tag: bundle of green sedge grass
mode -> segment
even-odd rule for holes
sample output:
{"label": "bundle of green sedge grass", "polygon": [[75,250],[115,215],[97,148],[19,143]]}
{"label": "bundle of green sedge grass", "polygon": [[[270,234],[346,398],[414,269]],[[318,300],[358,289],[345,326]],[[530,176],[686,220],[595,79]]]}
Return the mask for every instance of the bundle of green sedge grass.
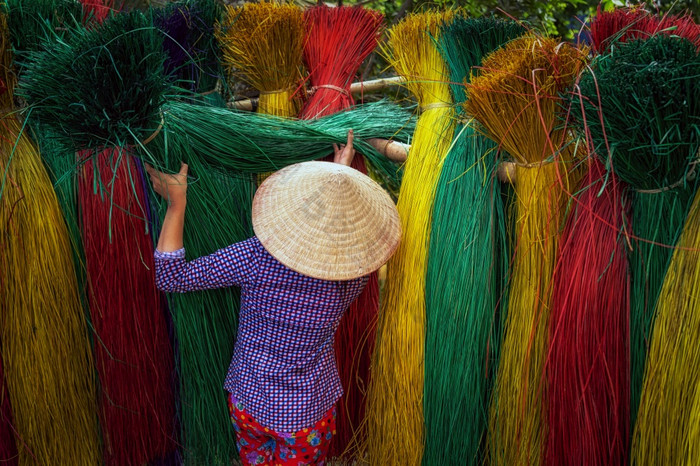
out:
{"label": "bundle of green sedge grass", "polygon": [[499,20],[493,17],[473,18],[458,15],[452,22],[441,29],[440,48],[450,71],[451,87],[460,120],[437,185],[433,213],[426,282],[426,321],[424,406],[426,433],[424,464],[480,464],[484,461],[483,441],[488,421],[488,403],[500,345],[500,327],[497,315],[498,302],[503,302],[503,271],[508,268],[505,222],[500,184],[495,177],[499,159],[495,142],[475,131],[475,123],[462,109],[472,68],[480,65],[483,57],[526,31],[524,27],[512,21]]}

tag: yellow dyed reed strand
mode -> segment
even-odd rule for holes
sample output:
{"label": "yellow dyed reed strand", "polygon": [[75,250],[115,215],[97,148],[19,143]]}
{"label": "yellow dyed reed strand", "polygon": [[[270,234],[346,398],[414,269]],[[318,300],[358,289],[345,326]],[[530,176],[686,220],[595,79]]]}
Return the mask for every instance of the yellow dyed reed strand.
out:
{"label": "yellow dyed reed strand", "polygon": [[241,78],[259,91],[258,111],[262,113],[287,117],[296,116],[300,110],[299,101],[294,95],[301,78],[303,46],[305,31],[302,10],[293,4],[283,4],[268,2],[247,3],[240,7],[227,6],[225,17],[217,29],[217,39],[222,50],[222,62],[232,75]]}
{"label": "yellow dyed reed strand", "polygon": [[642,466],[660,464],[670,465],[697,464],[700,452],[700,348],[697,344],[700,340],[700,194],[696,194],[687,219],[668,268],[657,303],[655,325],[645,366],[644,379],[639,409],[634,430],[632,448],[632,463]]}
{"label": "yellow dyed reed strand", "polygon": [[102,463],[93,359],[85,314],[80,299],[70,237],[54,190],[36,147],[23,130],[13,111],[13,91],[16,81],[5,13],[0,15],[0,76],[8,89],[0,96],[0,209],[0,352],[2,356],[5,381],[12,408],[20,465],[49,464],[92,465]]}
{"label": "yellow dyed reed strand", "polygon": [[576,160],[582,154],[576,154],[568,132],[557,119],[562,93],[571,86],[585,62],[586,49],[531,35],[513,41],[483,60],[481,74],[472,78],[465,110],[479,121],[486,131],[516,162],[515,200],[512,212],[516,217],[515,237],[516,249],[511,273],[509,297],[500,362],[490,408],[488,442],[490,465],[537,465],[542,463],[542,451],[547,434],[543,401],[544,387],[544,365],[548,343],[548,324],[552,274],[556,258],[557,242],[566,200],[563,190],[575,185],[581,170],[574,169]]}
{"label": "yellow dyed reed strand", "polygon": [[449,87],[448,70],[435,45],[440,26],[451,20],[453,12],[427,12],[409,16],[388,32],[388,42],[383,51],[398,73],[408,81],[404,84],[416,97],[423,111],[419,118],[405,168],[397,207],[402,221],[403,235],[402,242],[387,266],[387,275],[380,307],[376,346],[372,358],[372,374],[368,394],[368,458],[372,465],[420,465],[424,444],[423,394],[425,318],[425,280],[432,209],[436,186],[454,131],[454,113]]}
{"label": "yellow dyed reed strand", "polygon": [[101,450],[98,427],[94,362],[91,351],[85,315],[81,305],[69,234],[54,191],[36,148],[26,135],[12,114],[0,119],[0,172],[6,175],[0,206],[0,271],[3,277],[1,287],[0,337],[5,376],[19,442],[19,464],[101,464]]}

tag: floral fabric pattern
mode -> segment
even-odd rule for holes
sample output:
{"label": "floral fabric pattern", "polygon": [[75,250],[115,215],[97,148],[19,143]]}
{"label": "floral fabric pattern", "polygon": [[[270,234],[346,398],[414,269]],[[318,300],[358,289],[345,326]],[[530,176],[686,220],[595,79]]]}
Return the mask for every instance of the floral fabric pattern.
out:
{"label": "floral fabric pattern", "polygon": [[317,422],[312,427],[289,433],[275,431],[260,424],[245,411],[245,406],[229,395],[228,404],[231,418],[236,435],[237,446],[243,465],[298,466],[315,465],[324,466],[331,440],[336,428],[336,410],[335,405]]}

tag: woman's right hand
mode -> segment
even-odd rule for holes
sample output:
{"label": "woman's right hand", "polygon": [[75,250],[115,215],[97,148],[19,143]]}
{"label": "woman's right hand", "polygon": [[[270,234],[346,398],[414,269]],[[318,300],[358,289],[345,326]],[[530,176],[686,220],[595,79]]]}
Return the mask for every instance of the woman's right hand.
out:
{"label": "woman's right hand", "polygon": [[148,164],[144,164],[152,182],[154,191],[167,200],[170,206],[176,207],[185,206],[186,201],[188,164],[181,163],[181,167],[178,173],[172,174],[168,174],[158,171]]}

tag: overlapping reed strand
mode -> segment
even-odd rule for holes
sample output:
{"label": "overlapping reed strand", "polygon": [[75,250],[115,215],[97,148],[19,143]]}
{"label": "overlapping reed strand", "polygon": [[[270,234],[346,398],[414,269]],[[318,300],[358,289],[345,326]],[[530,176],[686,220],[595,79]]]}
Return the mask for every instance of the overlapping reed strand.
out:
{"label": "overlapping reed strand", "polygon": [[231,75],[238,77],[260,91],[258,112],[280,116],[297,116],[299,109],[299,101],[295,90],[301,78],[302,53],[304,38],[304,23],[302,10],[295,5],[264,1],[260,3],[247,3],[240,7],[226,6],[226,14],[217,31],[217,36],[222,52],[221,62],[229,69]]}
{"label": "overlapping reed strand", "polygon": [[548,343],[547,333],[551,292],[551,281],[555,260],[559,227],[563,220],[565,200],[563,191],[576,182],[575,158],[580,157],[571,143],[569,132],[557,120],[562,94],[571,86],[585,62],[587,50],[546,38],[527,36],[513,41],[484,60],[480,76],[472,78],[465,109],[485,127],[487,134],[512,156],[516,164],[515,206],[516,226],[515,236],[516,250],[512,265],[508,306],[496,383],[490,406],[488,444],[490,464],[540,464],[547,431],[546,418],[542,411],[544,402],[544,365]]}
{"label": "overlapping reed strand", "polygon": [[638,415],[633,438],[632,453],[634,464],[643,465],[662,464],[675,465],[694,464],[700,452],[700,431],[698,427],[700,408],[697,401],[700,396],[700,354],[696,343],[700,337],[700,298],[697,292],[700,281],[700,197],[696,194],[687,219],[668,268],[658,300],[655,323],[646,364],[644,381]]}
{"label": "overlapping reed strand", "polygon": [[[152,259],[153,247],[145,218],[146,200],[140,175],[135,169],[120,166],[125,157],[114,156],[110,149],[96,164],[87,163],[79,194],[81,225],[89,282],[88,298],[95,335],[96,364],[101,390],[100,418],[104,436],[104,459],[107,464],[140,464],[175,454],[175,405],[171,383],[173,372],[173,355],[163,308],[163,296],[155,289]],[[71,31],[61,40],[46,44],[45,51],[29,53],[22,76],[24,94],[31,105],[30,116],[35,123],[50,130],[55,142],[70,148],[114,146],[138,133],[162,99],[164,90],[162,38],[146,16],[137,12],[108,17],[103,24]],[[140,101],[145,97],[156,101]]]}
{"label": "overlapping reed strand", "polygon": [[[236,287],[213,290],[168,295],[177,337],[180,380],[181,414],[184,462],[189,465],[229,465],[238,457],[224,393],[221,388],[233,353],[241,295]],[[252,176],[231,176],[201,162],[199,158],[190,154],[188,161],[190,174],[195,180],[188,187],[188,219],[185,225],[184,240],[188,261],[252,236],[251,210],[254,187]],[[159,202],[160,218],[165,214],[167,203]]]}
{"label": "overlapping reed strand", "polygon": [[402,242],[388,264],[383,300],[380,305],[376,344],[372,359],[372,370],[368,394],[368,436],[367,447],[370,464],[385,465],[391,464],[416,465],[421,463],[424,439],[423,400],[425,317],[425,279],[432,210],[436,184],[454,132],[454,112],[448,84],[448,71],[433,39],[439,37],[440,27],[453,18],[453,12],[427,12],[408,16],[388,32],[388,42],[384,52],[398,73],[407,79],[406,86],[416,97],[422,108],[406,164],[398,205],[403,231]]}
{"label": "overlapping reed strand", "polygon": [[79,206],[89,288],[88,297],[95,336],[95,360],[101,386],[100,399],[100,417],[104,439],[104,461],[110,465],[143,464],[175,455],[177,433],[175,421],[174,372],[174,355],[168,332],[164,297],[155,287],[153,243],[149,233],[145,192],[142,177],[135,165],[137,161],[122,149],[108,149],[93,155],[87,151],[78,156],[89,157],[83,164],[79,179]]}
{"label": "overlapping reed strand", "polygon": [[[634,90],[633,96],[638,103],[653,98],[653,107],[644,114],[649,116],[629,115],[643,125],[635,141],[637,146],[649,145],[644,150],[637,149],[632,162],[641,163],[637,157],[648,157],[650,162],[660,159],[672,166],[660,184],[673,183],[676,176],[680,177],[681,186],[659,193],[636,193],[634,203],[644,203],[639,208],[651,208],[645,198],[652,196],[664,204],[654,210],[665,217],[654,232],[637,227],[637,221],[656,227],[658,220],[647,217],[635,218],[635,232],[640,238],[637,249],[651,254],[642,258],[644,269],[648,274],[648,318],[652,321],[644,343],[648,349],[632,446],[632,461],[636,464],[690,464],[697,459],[700,443],[700,433],[697,428],[697,394],[700,387],[700,359],[696,343],[700,330],[700,301],[696,292],[700,273],[699,253],[700,249],[700,198],[695,180],[688,181],[690,170],[695,173],[700,155],[700,81],[700,54],[692,52],[692,44],[684,39],[653,39],[630,50],[642,62],[653,62],[664,70],[653,76],[640,76],[650,88]],[[695,193],[687,218],[668,216],[668,210],[674,208],[681,212],[689,193]],[[679,233],[676,249],[642,243],[644,238],[670,244]],[[652,140],[661,130],[666,136],[664,147],[654,146]],[[647,276],[632,275],[633,280],[644,280]],[[656,280],[655,270],[666,275]],[[662,91],[667,92],[661,98],[655,94]],[[673,196],[673,204],[663,198]],[[665,173],[657,173],[660,179]]]}
{"label": "overlapping reed strand", "polygon": [[22,126],[11,113],[0,120],[0,171],[2,178],[0,201],[0,269],[2,288],[0,292],[0,338],[7,391],[12,405],[15,429],[19,438],[19,464],[97,464],[101,462],[93,361],[84,314],[81,306],[68,233],[56,197],[37,150],[22,130]]}
{"label": "overlapping reed strand", "polygon": [[1,9],[6,12],[10,38],[17,61],[15,65],[21,68],[27,51],[38,51],[42,49],[42,41],[51,38],[62,38],[70,31],[79,27],[84,16],[84,10],[82,4],[73,0],[3,0]]}
{"label": "overlapping reed strand", "polygon": [[[497,147],[491,140],[475,132],[474,124],[463,111],[459,111],[460,122],[457,126],[452,147],[447,155],[437,186],[433,214],[426,280],[426,324],[424,404],[426,440],[423,464],[481,464],[484,459],[483,440],[487,424],[488,403],[500,341],[497,307],[502,300],[502,278],[499,272],[508,268],[507,254],[500,254],[496,249],[506,250],[505,223],[500,185],[495,176],[499,158],[492,156]],[[466,99],[464,83],[469,80],[471,67],[480,65],[483,57],[508,41],[524,33],[524,28],[516,23],[488,17],[475,19],[457,16],[451,23],[443,27],[440,36],[440,49],[449,68],[452,92],[456,103],[461,105]]]}
{"label": "overlapping reed strand", "polygon": [[[590,70],[582,75],[580,83],[582,107],[595,150],[620,179],[630,186],[634,240],[630,257],[630,266],[632,281],[630,309],[631,369],[631,426],[635,421],[642,384],[646,355],[652,332],[655,306],[676,241],[684,223],[695,189],[694,183],[686,180],[687,173],[694,171],[700,118],[700,73],[698,51],[689,40],[665,35],[658,35],[649,39],[632,41],[620,45],[612,53],[596,57]],[[646,403],[656,403],[648,397]]]}
{"label": "overlapping reed strand", "polygon": [[0,97],[0,108],[5,109],[0,120],[0,278],[0,341],[6,387],[13,411],[13,424],[18,440],[19,464],[98,464],[101,460],[98,423],[96,417],[96,388],[93,373],[93,361],[85,318],[80,302],[68,235],[55,194],[36,148],[27,136],[12,110],[14,89],[16,82],[5,14],[0,15],[0,76],[7,89]]}
{"label": "overlapping reed strand", "polygon": [[356,149],[367,157],[384,158],[366,140],[372,138],[392,138],[406,143],[416,125],[409,112],[396,105],[382,101],[358,106],[354,109],[313,120],[297,120],[176,102],[171,102],[163,107],[164,126],[148,145],[140,148],[144,157],[155,164],[173,169],[180,160],[189,160],[188,154],[195,154],[199,160],[213,167],[231,172],[257,173],[267,171],[274,171],[294,163],[322,158],[331,153],[333,143],[346,143],[348,129],[354,129]]}
{"label": "overlapping reed strand", "polygon": [[[238,457],[233,439],[235,435],[230,422],[225,398],[220,388],[230,361],[237,330],[237,320],[240,303],[238,288],[228,288],[191,293],[168,293],[178,344],[178,362],[180,375],[181,421],[184,444],[184,460],[186,464],[227,465]],[[251,211],[253,187],[252,176],[231,175],[203,164],[194,154],[186,154],[190,175],[197,180],[188,187],[188,220],[185,224],[184,239],[189,259],[198,257],[252,236]],[[177,43],[167,38],[165,42],[169,57],[165,67],[171,69],[183,87],[206,101],[216,101],[217,93],[210,93],[213,75],[219,73],[214,51],[218,46],[216,41],[210,42],[207,38],[213,31],[214,21],[217,17],[215,1],[197,2],[187,0],[186,4],[172,6],[163,11],[164,17],[160,24]],[[151,201],[159,206],[160,220],[165,213],[168,204],[159,195],[151,194]],[[180,159],[160,160],[165,169],[179,170]],[[186,94],[181,97],[188,100],[194,97]]]}
{"label": "overlapping reed strand", "polygon": [[547,406],[548,433],[544,459],[548,465],[619,465],[628,463],[629,455],[629,272],[627,257],[628,240],[624,229],[629,228],[628,206],[623,197],[624,188],[596,157],[589,161],[589,172],[581,183],[559,243],[558,260],[555,268],[549,329],[550,341],[546,366],[548,383]]}
{"label": "overlapping reed strand", "polygon": [[116,0],[80,0],[80,2],[83,6],[84,10],[84,21],[95,21],[101,24],[115,8]]}
{"label": "overlapping reed strand", "polygon": [[636,39],[645,39],[660,34],[670,35],[687,38],[700,48],[700,25],[696,24],[689,13],[684,15],[666,15],[658,17],[638,6],[629,8],[619,8],[609,12],[602,11],[599,5],[597,13],[591,22],[590,30],[593,50],[598,54],[610,52],[612,46]]}
{"label": "overlapping reed strand", "polygon": [[[354,105],[350,87],[360,65],[375,48],[379,39],[383,18],[381,13],[360,7],[332,7],[322,4],[304,11],[304,22],[306,35],[303,52],[305,64],[308,70],[312,93],[301,110],[300,118],[313,119],[348,109]],[[366,387],[369,381],[369,369],[374,342],[379,301],[379,289],[377,272],[373,272],[360,295],[348,308],[335,335],[335,354],[344,395],[337,403],[336,433],[333,437],[329,452],[330,457],[356,457],[366,433],[364,420]],[[358,154],[353,160],[352,167],[367,174],[364,157]],[[397,166],[385,158],[389,170],[399,171]],[[332,155],[325,159],[332,162]]]}

